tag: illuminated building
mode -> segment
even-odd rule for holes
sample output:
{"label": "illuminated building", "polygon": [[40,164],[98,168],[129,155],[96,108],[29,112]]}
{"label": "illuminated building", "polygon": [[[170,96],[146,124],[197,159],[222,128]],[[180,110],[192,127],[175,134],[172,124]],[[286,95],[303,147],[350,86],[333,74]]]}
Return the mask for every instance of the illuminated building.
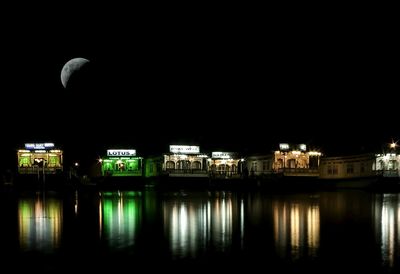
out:
{"label": "illuminated building", "polygon": [[136,150],[132,149],[108,149],[107,152],[107,156],[99,160],[101,163],[101,170],[103,176],[142,176],[142,165],[143,157],[136,157]]}
{"label": "illuminated building", "polygon": [[62,150],[55,148],[53,143],[25,143],[25,149],[19,149],[17,153],[18,169],[18,174],[36,174],[40,173],[51,174],[57,174],[63,172],[63,154]]}
{"label": "illuminated building", "polygon": [[170,152],[163,155],[163,171],[171,177],[207,177],[207,155],[200,153],[200,146],[174,145],[170,145]]}
{"label": "illuminated building", "polygon": [[208,159],[209,164],[208,168],[211,176],[214,177],[235,177],[239,174],[241,174],[241,169],[242,161],[239,157],[237,153],[229,152],[212,152],[212,157]]}
{"label": "illuminated building", "polygon": [[322,157],[320,165],[320,179],[345,179],[362,178],[375,176],[376,172],[372,169],[375,161],[375,156],[372,154],[364,154],[360,155],[347,156],[335,157]]}
{"label": "illuminated building", "polygon": [[375,163],[374,161],[373,169],[383,176],[384,177],[400,177],[399,169],[400,163],[400,156],[397,150],[397,144],[393,142],[393,143],[389,144],[389,150],[386,151],[380,154],[376,154]]}
{"label": "illuminated building", "polygon": [[286,143],[282,143],[278,145],[280,150],[276,150],[273,154],[248,157],[247,162],[247,167],[251,176],[260,176],[274,174],[282,174],[285,176],[309,176],[314,177],[318,176],[318,170],[320,162],[321,153],[317,151],[308,151],[306,144],[292,145]]}

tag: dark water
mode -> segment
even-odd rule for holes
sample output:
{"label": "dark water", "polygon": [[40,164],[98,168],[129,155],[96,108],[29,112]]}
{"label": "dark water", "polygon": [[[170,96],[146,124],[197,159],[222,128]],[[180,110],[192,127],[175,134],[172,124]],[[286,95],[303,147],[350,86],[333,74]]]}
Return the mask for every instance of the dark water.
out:
{"label": "dark water", "polygon": [[373,193],[361,191],[348,191],[301,193],[240,192],[230,191],[180,191],[162,192],[152,189],[136,191],[102,191],[72,192],[65,194],[51,192],[1,193],[1,240],[2,268],[12,267],[16,270],[43,271],[109,271],[127,269],[133,273],[135,269],[156,270],[161,267],[165,271],[207,271],[211,268],[220,271],[249,270],[268,272],[300,272],[305,273],[369,271],[378,273],[399,271],[400,257],[400,193]]}

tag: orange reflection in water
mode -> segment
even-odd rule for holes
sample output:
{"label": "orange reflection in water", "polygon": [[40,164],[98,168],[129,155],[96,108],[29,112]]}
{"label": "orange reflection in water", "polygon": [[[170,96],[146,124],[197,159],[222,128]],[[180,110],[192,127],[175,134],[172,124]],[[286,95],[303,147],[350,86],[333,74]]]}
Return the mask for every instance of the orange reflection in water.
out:
{"label": "orange reflection in water", "polygon": [[62,231],[62,204],[61,200],[53,197],[47,197],[43,194],[39,194],[34,198],[21,198],[18,204],[19,236],[20,248],[24,251],[34,250],[44,252],[49,252],[53,251],[60,246],[61,235]]}
{"label": "orange reflection in water", "polygon": [[298,259],[305,255],[316,257],[320,242],[320,212],[318,204],[310,201],[274,201],[272,205],[273,210],[274,232],[274,239],[277,252],[281,257],[285,257],[289,256],[293,259]]}

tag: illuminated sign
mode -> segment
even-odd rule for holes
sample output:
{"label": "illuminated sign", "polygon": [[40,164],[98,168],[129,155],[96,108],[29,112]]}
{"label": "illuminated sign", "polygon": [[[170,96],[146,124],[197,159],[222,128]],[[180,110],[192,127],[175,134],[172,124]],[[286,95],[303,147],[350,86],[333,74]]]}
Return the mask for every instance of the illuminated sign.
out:
{"label": "illuminated sign", "polygon": [[170,145],[170,152],[175,153],[191,154],[200,153],[200,149],[199,146],[194,146],[176,145]]}
{"label": "illuminated sign", "polygon": [[289,150],[289,144],[285,143],[280,143],[279,146],[280,150]]}
{"label": "illuminated sign", "polygon": [[25,146],[26,149],[33,150],[42,150],[50,148],[52,148],[54,147],[54,143],[26,143]]}
{"label": "illuminated sign", "polygon": [[226,159],[233,158],[232,155],[234,153],[228,152],[212,152],[212,158],[219,158]]}
{"label": "illuminated sign", "polygon": [[113,150],[107,150],[107,156],[136,156],[136,150],[131,149],[127,150],[121,149],[117,149]]}
{"label": "illuminated sign", "polygon": [[304,144],[300,144],[299,147],[300,150],[302,151],[306,151],[306,145]]}

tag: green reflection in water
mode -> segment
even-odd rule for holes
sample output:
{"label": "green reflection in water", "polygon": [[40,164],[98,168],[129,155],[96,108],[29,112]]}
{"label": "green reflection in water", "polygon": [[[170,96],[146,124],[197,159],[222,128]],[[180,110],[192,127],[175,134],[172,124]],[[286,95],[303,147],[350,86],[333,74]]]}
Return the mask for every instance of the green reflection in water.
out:
{"label": "green reflection in water", "polygon": [[101,197],[100,206],[100,231],[101,237],[108,245],[112,249],[119,249],[132,247],[134,245],[141,222],[141,207],[142,205],[140,192],[128,191],[130,192],[104,192],[100,193]]}

